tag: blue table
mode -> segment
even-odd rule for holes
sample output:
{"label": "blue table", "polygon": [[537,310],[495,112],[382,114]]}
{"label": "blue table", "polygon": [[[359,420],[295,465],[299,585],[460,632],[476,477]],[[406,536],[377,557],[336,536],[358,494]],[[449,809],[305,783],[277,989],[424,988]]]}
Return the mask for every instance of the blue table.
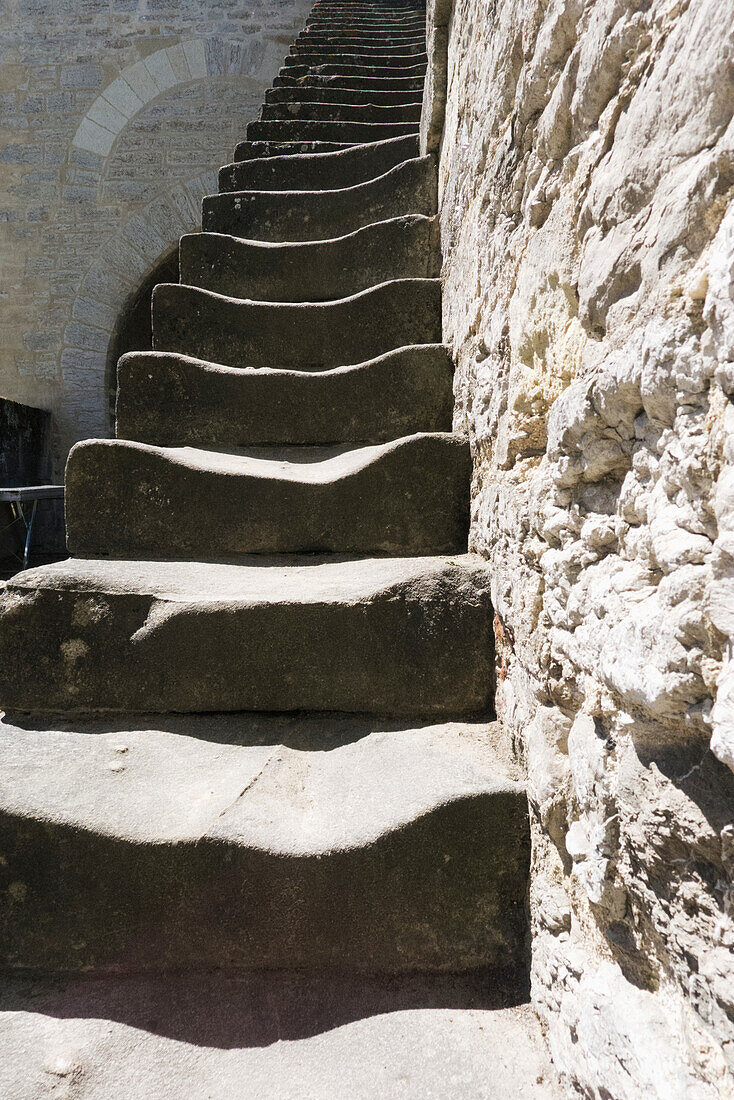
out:
{"label": "blue table", "polygon": [[[0,503],[7,503],[12,506],[14,517],[12,523],[3,529],[6,530],[16,522],[22,521],[26,533],[25,538],[23,560],[23,568],[27,567],[33,527],[36,515],[38,501],[51,499],[64,500],[64,485],[41,485],[39,486],[29,486],[5,488],[0,488]],[[30,518],[25,515],[24,504],[32,504]]]}

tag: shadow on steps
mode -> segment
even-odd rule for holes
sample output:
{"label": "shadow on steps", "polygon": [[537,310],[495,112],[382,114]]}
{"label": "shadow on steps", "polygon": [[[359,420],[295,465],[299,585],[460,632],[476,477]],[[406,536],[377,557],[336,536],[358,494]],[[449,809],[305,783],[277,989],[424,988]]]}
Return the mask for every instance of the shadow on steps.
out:
{"label": "shadow on steps", "polygon": [[256,971],[225,975],[217,972],[116,978],[75,978],[66,980],[12,979],[5,982],[0,998],[0,1012],[31,1012],[58,1019],[101,1019],[122,1023],[147,1032],[206,1047],[229,1049],[240,1047],[265,1047],[279,1041],[308,1038],[359,1020],[389,1013],[431,1009],[492,1010],[523,1004],[529,998],[524,976],[513,970],[502,973],[495,968],[458,974],[412,974],[403,976],[344,973],[318,974],[299,971]]}

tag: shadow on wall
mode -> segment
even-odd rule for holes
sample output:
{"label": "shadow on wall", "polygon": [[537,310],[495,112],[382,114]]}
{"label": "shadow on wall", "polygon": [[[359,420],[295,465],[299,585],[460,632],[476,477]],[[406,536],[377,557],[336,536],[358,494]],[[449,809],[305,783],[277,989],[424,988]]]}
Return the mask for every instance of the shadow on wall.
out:
{"label": "shadow on wall", "polygon": [[126,300],[115,324],[109,346],[106,366],[105,383],[109,434],[114,436],[116,416],[115,412],[117,381],[117,365],[120,357],[128,352],[152,350],[151,301],[153,289],[158,283],[179,283],[179,265],[178,244],[171,251],[166,254]]}

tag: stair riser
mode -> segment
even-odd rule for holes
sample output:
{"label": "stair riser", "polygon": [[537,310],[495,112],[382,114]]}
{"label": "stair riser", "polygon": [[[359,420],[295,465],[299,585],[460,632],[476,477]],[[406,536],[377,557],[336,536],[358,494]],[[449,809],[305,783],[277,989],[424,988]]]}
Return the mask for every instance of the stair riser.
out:
{"label": "stair riser", "polygon": [[315,33],[360,35],[367,34],[389,34],[393,31],[404,34],[425,34],[426,26],[426,21],[421,19],[413,19],[388,23],[378,18],[366,17],[360,19],[318,20],[313,20],[306,25],[305,31]]}
{"label": "stair riser", "polygon": [[237,146],[235,152],[235,159],[244,161],[258,159],[266,159],[271,157],[294,156],[299,155],[341,151],[351,147],[351,143],[337,142],[306,141],[302,142],[266,140],[268,141],[241,142]]}
{"label": "stair riser", "polygon": [[292,55],[287,56],[284,60],[284,68],[311,67],[329,65],[360,66],[379,67],[388,70],[393,68],[401,69],[422,66],[424,71],[427,61],[425,50],[416,54],[410,53],[391,54],[374,51],[361,51],[357,52],[338,50],[309,50],[303,49]]}
{"label": "stair riser", "polygon": [[367,971],[454,970],[521,964],[524,939],[524,896],[528,846],[525,799],[520,793],[502,792],[465,798],[435,810],[365,847],[319,856],[295,858],[241,846],[213,837],[176,844],[146,844],[7,814],[0,820],[0,834],[9,880],[26,884],[24,903],[5,907],[0,936],[0,962],[15,970],[127,972],[230,968],[348,968]]}
{"label": "stair riser", "polygon": [[224,235],[203,233],[183,236],[180,243],[180,278],[182,283],[232,297],[277,302],[329,301],[349,296],[391,279],[438,277],[440,273],[437,220],[413,216],[374,224],[334,241],[275,246],[259,244]]}
{"label": "stair riser", "polygon": [[416,47],[425,53],[426,43],[425,33],[407,33],[403,35],[392,33],[388,35],[371,34],[366,32],[362,34],[332,34],[313,32],[303,32],[297,40],[297,45],[307,45],[318,48],[338,48],[342,46],[369,47],[389,46],[398,50],[403,46]]}
{"label": "stair riser", "polygon": [[351,147],[338,150],[338,156],[302,153],[296,156],[262,157],[251,161],[241,160],[221,169],[219,175],[219,192],[255,190],[335,190],[354,186],[381,176],[406,160],[416,158],[419,152],[418,139],[410,135],[385,142]]}
{"label": "stair riser", "polygon": [[234,367],[322,370],[351,363],[359,363],[405,345],[441,342],[441,309],[439,280],[407,280],[387,284],[341,302],[306,305],[289,305],[243,302],[172,283],[157,286],[153,295],[153,337],[155,350],[171,351]]}
{"label": "stair riser", "polygon": [[250,122],[246,129],[247,141],[321,141],[347,143],[371,142],[409,134],[415,134],[419,130],[416,122],[405,123],[319,122],[293,120],[269,122]]}
{"label": "stair riser", "polygon": [[339,42],[328,40],[320,42],[314,39],[301,39],[290,47],[290,56],[308,56],[315,53],[346,57],[357,56],[362,57],[385,56],[390,57],[394,55],[426,58],[425,42],[407,42],[393,43],[388,39],[382,42],[371,43],[367,42],[350,43],[345,41]]}
{"label": "stair riser", "polygon": [[[114,586],[88,580],[58,588],[9,584],[0,590],[0,705],[7,711],[163,713],[234,711],[334,711],[407,715],[458,715],[482,711],[490,701],[493,669],[491,611],[486,595],[486,576],[446,563],[439,574],[421,574],[420,579],[352,595],[335,580],[331,597],[316,594],[301,601],[271,583],[255,597],[240,597],[236,566],[207,566],[233,579],[222,581],[211,596],[188,595],[188,586],[170,596],[165,578],[171,570],[199,576],[201,565],[155,563],[158,596],[125,589],[123,563],[115,563]],[[257,567],[258,579],[267,570]]]}
{"label": "stair riser", "polygon": [[404,92],[366,91],[335,87],[318,88],[314,87],[300,88],[279,88],[269,89],[266,93],[266,104],[286,104],[311,103],[400,106],[420,106],[423,98],[419,92]]}
{"label": "stair riser", "polygon": [[278,75],[284,77],[294,77],[301,81],[308,76],[319,76],[392,79],[411,78],[425,79],[426,63],[394,65],[349,63],[345,61],[336,62],[315,62],[311,64],[298,64],[286,65],[280,70]]}
{"label": "stair riser", "polygon": [[195,446],[312,445],[349,442],[376,443],[419,432],[451,430],[453,403],[452,385],[453,369],[447,350],[440,345],[401,349],[365,364],[321,373],[234,371],[182,357],[152,353],[130,353],[118,364],[117,437],[163,446]]}
{"label": "stair riser", "polygon": [[372,223],[413,213],[433,216],[437,208],[437,181],[433,158],[426,157],[405,162],[376,179],[348,188],[326,192],[308,191],[259,192],[255,191],[232,192],[206,197],[203,201],[202,227],[205,231],[230,234],[251,240],[274,241],[323,240],[345,235]]}
{"label": "stair riser", "polygon": [[265,104],[261,109],[261,121],[294,120],[356,122],[376,123],[391,122],[419,124],[421,115],[421,105],[408,106],[357,105],[309,102],[287,103]]}
{"label": "stair riser", "polygon": [[313,485],[266,476],[217,472],[188,465],[167,451],[119,441],[88,442],[72,448],[66,470],[67,542],[71,553],[89,558],[102,554],[133,559],[153,555],[201,560],[255,553],[346,553],[403,556],[465,552],[467,542],[471,469],[468,446],[452,437],[418,437],[384,453],[368,467],[325,484]]}
{"label": "stair riser", "polygon": [[331,75],[309,75],[297,78],[289,74],[276,76],[273,82],[273,88],[290,88],[305,89],[313,87],[341,87],[355,90],[368,91],[401,91],[418,92],[422,95],[424,80],[423,76],[397,77],[372,77],[354,76],[342,77]]}

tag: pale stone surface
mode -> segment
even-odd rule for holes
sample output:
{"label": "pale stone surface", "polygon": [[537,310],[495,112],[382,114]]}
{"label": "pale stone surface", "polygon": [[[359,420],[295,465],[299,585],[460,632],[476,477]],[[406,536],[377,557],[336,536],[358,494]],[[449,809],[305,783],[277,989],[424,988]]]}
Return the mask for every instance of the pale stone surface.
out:
{"label": "pale stone surface", "polygon": [[528,1006],[494,1008],[471,983],[404,980],[329,978],[269,972],[237,977],[207,976],[130,979],[112,982],[69,981],[50,987],[35,983],[6,983],[0,1016],[0,1092],[17,1100],[50,1100],[62,1096],[83,1096],[88,1100],[109,1100],[113,1096],[134,1096],[138,1100],[185,1097],[189,1100],[302,1100],[314,1097],[338,1100],[443,1100],[447,1095],[475,1100],[557,1100],[564,1094],[557,1087],[537,1022]]}
{"label": "pale stone surface", "polygon": [[[457,0],[449,21],[440,3],[431,8],[436,28],[448,23],[447,103],[440,162],[445,338],[458,356],[456,427],[470,433],[474,458],[472,546],[490,560],[500,663],[497,711],[526,760],[536,836],[534,896],[534,995],[566,1081],[590,1097],[730,1096],[734,1037],[734,929],[732,925],[734,713],[734,416],[734,148],[732,56],[734,9],[718,1],[512,0],[497,6]],[[426,106],[435,117],[437,80]]]}

